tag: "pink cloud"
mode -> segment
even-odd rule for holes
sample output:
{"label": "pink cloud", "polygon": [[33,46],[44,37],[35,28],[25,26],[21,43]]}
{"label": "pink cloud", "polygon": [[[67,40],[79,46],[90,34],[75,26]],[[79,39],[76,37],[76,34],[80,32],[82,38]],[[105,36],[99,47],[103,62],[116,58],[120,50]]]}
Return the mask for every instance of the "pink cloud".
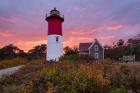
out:
{"label": "pink cloud", "polygon": [[5,18],[1,16],[0,15],[0,20],[3,20]]}
{"label": "pink cloud", "polygon": [[124,27],[126,25],[118,24],[110,24],[106,26],[106,29],[110,31],[118,30]]}
{"label": "pink cloud", "polygon": [[0,33],[0,37],[6,37],[7,38],[15,36],[14,35],[10,33],[10,32],[6,30],[7,31],[1,31]]}
{"label": "pink cloud", "polygon": [[[1,37],[6,38],[7,42],[9,41],[9,43],[8,43],[2,42],[3,46],[4,45],[11,43],[12,43],[20,48],[25,50],[26,51],[27,51],[37,45],[43,44],[47,42],[46,39],[47,36],[44,32],[47,33],[47,30],[45,31],[43,28],[43,33],[39,31],[42,30],[41,28],[34,25],[33,22],[28,22],[30,21],[23,19],[14,17],[8,21],[16,25],[15,29],[14,29],[16,33],[15,34],[11,34],[9,31],[15,32],[14,31],[10,29],[4,32],[1,30],[0,36],[3,36]],[[63,34],[64,32],[64,47],[67,46],[69,46],[74,47],[74,46],[78,47],[79,43],[82,42],[92,42],[96,37],[103,45],[107,44],[111,44],[115,40],[115,36],[110,35],[106,35],[106,32],[103,30],[115,31],[113,30],[118,30],[126,26],[126,25],[121,24],[117,23],[109,23],[107,24],[93,25],[74,27],[75,28],[64,29]],[[47,26],[43,26],[47,28]]]}
{"label": "pink cloud", "polygon": [[[78,27],[70,29],[65,29],[64,34],[64,47],[67,46],[69,46],[74,47],[74,46],[78,47],[79,43],[82,42],[92,42],[96,37],[103,45],[112,43],[113,41],[114,43],[115,36],[107,35],[102,34],[106,32],[99,33],[97,32],[101,32],[99,31],[106,28],[110,30],[121,29],[119,28],[123,27],[123,25],[115,24],[110,24],[106,26],[101,25],[95,26],[91,27],[93,26],[86,26]],[[31,32],[33,31],[27,30],[25,33],[27,34],[24,34],[24,29],[19,30],[24,35],[20,36],[22,35],[19,36],[17,33],[14,35],[12,34],[8,31],[2,32],[1,30],[0,36],[2,36],[6,38],[7,38],[7,42],[12,43],[20,48],[26,50],[24,51],[28,51],[28,50],[33,48],[34,46],[46,43],[47,41],[46,39],[47,35],[41,34],[37,35],[33,33]],[[15,22],[16,24],[21,22],[22,21],[18,19],[14,19],[16,20],[12,22],[14,23]],[[38,29],[35,29],[34,32],[37,32]],[[6,45],[8,43],[2,42]],[[9,38],[12,37],[11,39]],[[9,41],[11,40],[12,42]]]}
{"label": "pink cloud", "polygon": [[79,43],[84,42],[90,42],[94,41],[95,38],[97,38],[103,45],[108,44],[112,44],[110,43],[114,42],[115,36],[106,35],[102,34],[105,32],[101,33],[98,32],[104,28],[103,26],[96,26],[94,27],[81,27],[73,29],[70,29],[66,31],[67,33],[66,37],[65,35],[64,38],[64,46],[72,46],[70,47],[77,46],[78,48]]}

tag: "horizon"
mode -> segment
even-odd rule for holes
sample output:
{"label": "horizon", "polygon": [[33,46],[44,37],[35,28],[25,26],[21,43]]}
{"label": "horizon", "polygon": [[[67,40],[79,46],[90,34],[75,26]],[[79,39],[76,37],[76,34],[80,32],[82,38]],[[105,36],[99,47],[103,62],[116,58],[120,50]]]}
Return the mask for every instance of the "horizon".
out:
{"label": "horizon", "polygon": [[10,0],[2,0],[0,4],[0,47],[2,47],[9,44],[13,44],[22,49],[26,51],[33,48],[34,46],[47,43],[46,39],[47,37],[47,23],[45,20],[46,13],[49,13],[55,6],[61,13],[61,14],[65,16],[65,20],[63,24],[63,26],[64,46],[68,46],[72,47],[76,46],[81,42],[90,42],[94,40],[96,38],[104,45],[112,45],[112,44],[120,39],[124,39],[125,41],[129,38],[133,37],[140,33],[140,5],[139,7],[140,1],[138,0],[125,0],[121,1],[115,0],[108,0],[108,2],[104,0],[82,0],[84,1],[76,0],[67,1],[65,0],[61,0],[58,2],[55,0],[39,0],[41,1],[35,0],[23,0],[17,1],[19,0],[13,0],[11,3]]}

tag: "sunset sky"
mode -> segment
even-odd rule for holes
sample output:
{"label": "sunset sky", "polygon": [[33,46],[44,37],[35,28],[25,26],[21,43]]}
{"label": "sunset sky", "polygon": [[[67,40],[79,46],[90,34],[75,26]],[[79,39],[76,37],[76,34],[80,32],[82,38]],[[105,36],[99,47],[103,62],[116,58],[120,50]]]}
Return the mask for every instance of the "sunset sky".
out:
{"label": "sunset sky", "polygon": [[45,17],[46,13],[50,13],[48,12],[55,7],[65,16],[65,22],[63,23],[63,27],[64,45],[75,46],[76,46],[81,42],[90,42],[94,40],[96,38],[104,45],[108,44],[110,45],[114,42],[121,38],[125,40],[136,35],[136,34],[140,33],[140,0],[0,0],[0,47],[2,47],[9,44],[13,44],[26,51],[30,49],[36,45],[47,43],[46,38],[47,40],[47,22],[45,21]]}

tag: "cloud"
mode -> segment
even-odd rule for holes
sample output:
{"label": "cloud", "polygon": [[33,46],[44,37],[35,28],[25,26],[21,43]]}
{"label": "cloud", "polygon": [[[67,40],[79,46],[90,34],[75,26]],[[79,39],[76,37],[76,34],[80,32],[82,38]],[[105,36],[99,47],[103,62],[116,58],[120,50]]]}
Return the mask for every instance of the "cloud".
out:
{"label": "cloud", "polygon": [[137,0],[121,0],[123,1],[115,0],[107,0],[109,1],[101,0],[61,0],[58,2],[55,0],[11,0],[3,0],[0,4],[0,46],[8,44],[13,43],[22,48],[26,50],[33,47],[33,46],[38,44],[45,43],[47,35],[47,23],[45,20],[45,14],[49,12],[52,8],[56,6],[61,12],[61,13],[65,15],[65,21],[63,25],[64,41],[64,46],[69,45],[74,46],[79,44],[79,42],[89,42],[97,38],[104,44],[111,44],[120,38],[126,39],[133,35],[139,33],[140,25],[140,8],[139,4],[140,2]]}
{"label": "cloud", "polygon": [[9,38],[15,36],[12,34],[8,32],[10,31],[2,31],[4,32],[0,32],[0,37]]}
{"label": "cloud", "polygon": [[120,24],[110,24],[106,26],[106,29],[110,31],[118,30],[124,27],[124,25]]}
{"label": "cloud", "polygon": [[45,44],[47,42],[44,40],[37,40],[39,41],[35,40],[29,41],[30,40],[26,41],[18,40],[15,42],[15,45],[22,49],[24,49],[26,52],[34,47],[38,45]]}

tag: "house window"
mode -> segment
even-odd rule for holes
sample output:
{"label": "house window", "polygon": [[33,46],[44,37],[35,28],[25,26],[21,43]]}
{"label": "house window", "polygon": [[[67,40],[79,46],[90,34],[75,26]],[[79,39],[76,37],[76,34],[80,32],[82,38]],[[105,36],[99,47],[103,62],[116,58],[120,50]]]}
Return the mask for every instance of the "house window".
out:
{"label": "house window", "polygon": [[56,39],[56,42],[59,42],[59,37],[57,35]]}
{"label": "house window", "polygon": [[99,59],[99,54],[97,53],[94,54],[95,59]]}
{"label": "house window", "polygon": [[99,49],[98,45],[95,45],[94,50],[96,51],[100,50]]}

